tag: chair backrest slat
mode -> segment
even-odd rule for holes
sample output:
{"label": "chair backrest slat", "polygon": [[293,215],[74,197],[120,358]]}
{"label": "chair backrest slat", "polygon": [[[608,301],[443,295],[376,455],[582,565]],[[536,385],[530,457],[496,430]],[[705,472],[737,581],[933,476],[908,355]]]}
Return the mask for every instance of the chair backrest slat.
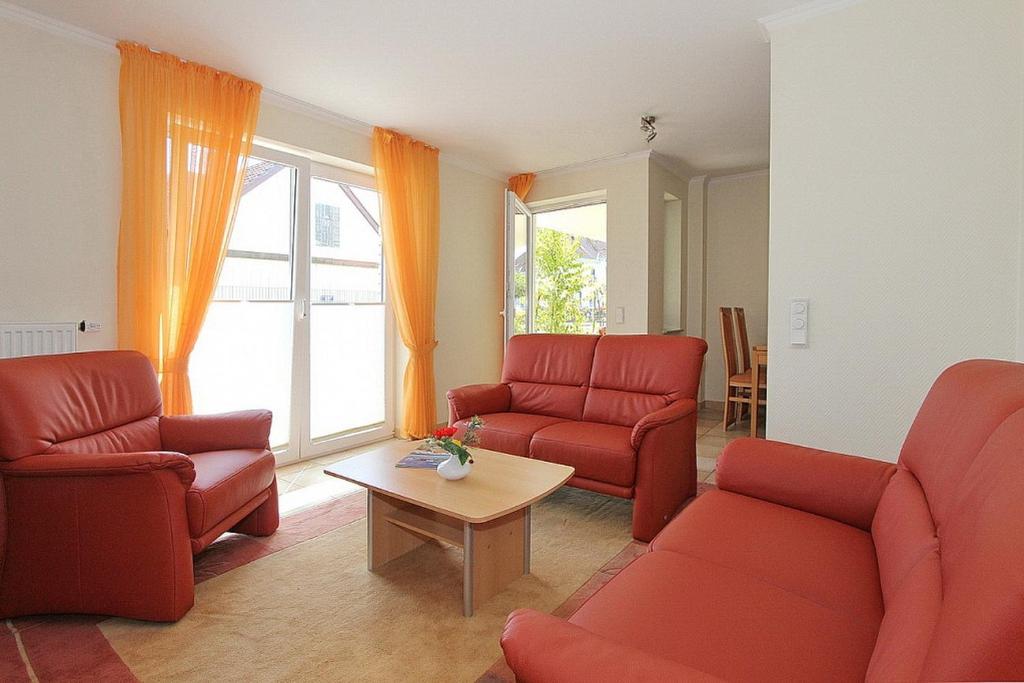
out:
{"label": "chair backrest slat", "polygon": [[726,378],[727,381],[732,375],[738,374],[737,363],[736,344],[733,317],[733,310],[729,307],[720,307],[720,317]]}
{"label": "chair backrest slat", "polygon": [[741,372],[751,369],[751,348],[749,341],[745,319],[745,313],[743,307],[734,307],[734,312],[740,349],[740,359],[742,362]]}

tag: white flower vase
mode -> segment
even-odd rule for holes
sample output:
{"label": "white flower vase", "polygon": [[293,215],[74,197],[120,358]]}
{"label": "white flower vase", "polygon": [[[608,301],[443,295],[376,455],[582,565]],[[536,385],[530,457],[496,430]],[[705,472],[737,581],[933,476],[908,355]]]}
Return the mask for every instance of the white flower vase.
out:
{"label": "white flower vase", "polygon": [[437,467],[437,471],[438,475],[447,480],[459,480],[467,476],[471,470],[471,464],[468,459],[465,464],[460,463],[458,455],[451,455]]}

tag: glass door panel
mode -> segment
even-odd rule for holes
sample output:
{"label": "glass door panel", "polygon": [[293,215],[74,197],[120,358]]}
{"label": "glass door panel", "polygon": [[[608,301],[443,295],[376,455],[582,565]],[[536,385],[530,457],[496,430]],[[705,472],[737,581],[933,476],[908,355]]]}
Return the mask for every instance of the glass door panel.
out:
{"label": "glass door panel", "polygon": [[386,437],[391,428],[388,412],[387,390],[389,375],[388,312],[386,308],[378,196],[375,191],[342,180],[313,176],[310,188],[310,347],[309,439],[312,444],[330,443],[351,435],[379,431]]}
{"label": "glass door panel", "polygon": [[506,323],[506,339],[513,335],[526,333],[531,330],[533,287],[533,281],[531,251],[532,229],[532,213],[513,192],[506,190],[506,298],[505,307]]}
{"label": "glass door panel", "polygon": [[294,291],[293,282],[296,167],[252,156],[247,162],[242,192],[233,230],[214,296],[190,361],[190,375],[195,413],[213,413],[253,408],[266,408],[273,411],[274,417],[270,440],[275,449],[285,448],[289,442],[294,315]]}

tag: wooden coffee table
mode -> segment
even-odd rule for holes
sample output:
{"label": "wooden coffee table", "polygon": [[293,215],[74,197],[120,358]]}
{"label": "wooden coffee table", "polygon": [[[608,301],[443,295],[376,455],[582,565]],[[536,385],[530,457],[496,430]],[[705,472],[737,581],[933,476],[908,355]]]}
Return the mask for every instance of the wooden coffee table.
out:
{"label": "wooden coffee table", "polygon": [[474,609],[520,576],[530,572],[530,506],[554,492],[574,474],[572,467],[475,448],[472,472],[464,480],[445,481],[434,470],[396,468],[395,464],[421,444],[417,442],[392,442],[372,451],[335,463],[324,470],[325,474],[346,480],[368,488],[368,569],[375,572],[388,562],[431,540],[439,541],[464,548],[463,594],[464,614],[471,617]]}

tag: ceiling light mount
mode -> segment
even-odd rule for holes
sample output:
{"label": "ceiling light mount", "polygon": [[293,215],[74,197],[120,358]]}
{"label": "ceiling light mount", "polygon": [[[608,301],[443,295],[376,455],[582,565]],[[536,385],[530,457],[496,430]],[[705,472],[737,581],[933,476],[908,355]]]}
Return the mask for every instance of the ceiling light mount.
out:
{"label": "ceiling light mount", "polygon": [[650,144],[657,135],[657,131],[655,125],[656,119],[655,115],[645,114],[640,117],[640,128],[646,135],[646,142]]}

